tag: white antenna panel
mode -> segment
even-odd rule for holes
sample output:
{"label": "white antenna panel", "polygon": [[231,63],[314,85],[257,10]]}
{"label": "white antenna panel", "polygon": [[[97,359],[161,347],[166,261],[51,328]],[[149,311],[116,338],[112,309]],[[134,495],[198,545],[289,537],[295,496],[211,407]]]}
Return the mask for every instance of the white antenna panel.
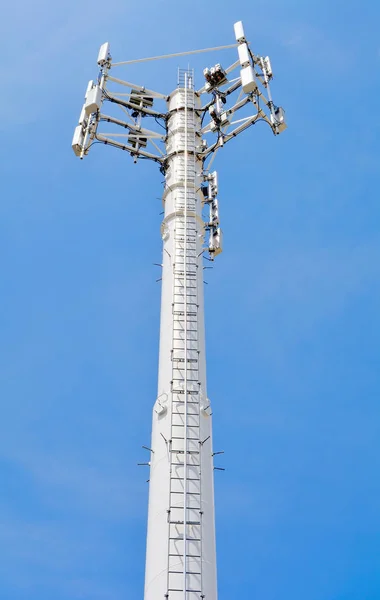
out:
{"label": "white antenna panel", "polygon": [[110,56],[110,44],[106,41],[100,48],[97,62],[99,66],[104,66],[107,62]]}
{"label": "white antenna panel", "polygon": [[239,43],[245,42],[246,41],[245,38],[244,30],[242,21],[240,21],[234,24],[234,28],[236,40]]}
{"label": "white antenna panel", "polygon": [[87,87],[85,96],[85,100],[86,100],[90,91],[95,85],[94,81],[92,80],[90,80]]}
{"label": "white antenna panel", "polygon": [[72,143],[72,148],[76,156],[80,156],[81,153],[83,148],[84,138],[82,127],[82,126],[79,125],[75,128]]}
{"label": "white antenna panel", "polygon": [[264,60],[264,67],[267,75],[270,79],[273,75],[273,73],[271,64],[269,56],[266,56]]}
{"label": "white antenna panel", "polygon": [[80,114],[78,122],[78,124],[83,126],[84,125],[87,123],[87,117],[86,113],[85,106],[84,104]]}
{"label": "white antenna panel", "polygon": [[247,94],[256,92],[258,87],[257,84],[252,66],[247,66],[241,70],[241,79],[243,92]]}
{"label": "white antenna panel", "polygon": [[238,46],[238,48],[239,60],[242,67],[245,67],[250,65],[250,57],[248,47],[246,43],[243,43]]}
{"label": "white antenna panel", "polygon": [[102,89],[97,85],[92,88],[89,92],[86,100],[85,109],[86,114],[89,115],[95,112],[100,109],[102,100]]}

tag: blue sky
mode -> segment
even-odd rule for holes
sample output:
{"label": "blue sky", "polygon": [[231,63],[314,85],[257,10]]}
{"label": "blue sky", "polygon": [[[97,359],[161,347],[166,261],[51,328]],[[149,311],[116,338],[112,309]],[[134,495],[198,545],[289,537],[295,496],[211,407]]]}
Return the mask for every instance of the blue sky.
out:
{"label": "blue sky", "polygon": [[[279,0],[181,4],[172,0],[140,3],[68,0],[64,3],[39,0],[4,5],[0,27],[2,50],[1,143],[2,199],[0,206],[0,387],[2,414],[0,421],[0,599],[11,600],[118,600],[143,598],[143,586],[148,473],[135,464],[147,459],[140,445],[149,443],[151,408],[155,401],[160,290],[155,262],[160,262],[161,176],[155,166],[144,161],[135,166],[126,154],[98,145],[83,163],[75,158],[69,146],[88,80],[97,74],[96,60],[99,44],[110,40],[115,61],[234,42],[232,23],[242,18],[254,52],[271,56],[275,77],[272,88],[275,101],[286,108],[289,129],[277,139],[262,125],[251,129],[220,152],[215,163],[219,173],[224,252],[207,275],[208,393],[213,402],[215,450],[226,451],[217,463],[227,471],[216,473],[219,600],[379,600],[380,594],[379,302],[380,298],[379,178],[380,172],[378,107],[380,56],[380,7],[376,2]],[[187,59],[135,66],[120,72],[125,78],[169,93],[176,85],[177,67],[187,67]],[[216,55],[199,55],[190,64],[197,70],[199,83],[203,67],[234,62],[235,50]]]}

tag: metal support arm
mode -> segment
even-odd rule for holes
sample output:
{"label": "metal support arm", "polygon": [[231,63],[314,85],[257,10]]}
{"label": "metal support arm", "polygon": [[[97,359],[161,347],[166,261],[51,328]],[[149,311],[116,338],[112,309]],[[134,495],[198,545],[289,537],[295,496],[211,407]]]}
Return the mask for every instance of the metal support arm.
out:
{"label": "metal support arm", "polygon": [[133,132],[141,134],[141,136],[150,137],[161,140],[165,139],[166,137],[152,130],[147,129],[139,127],[131,123],[128,123],[121,120],[108,115],[100,114],[99,118],[100,120],[118,125]]}
{"label": "metal support arm", "polygon": [[157,155],[147,152],[143,150],[134,148],[126,144],[123,144],[105,136],[101,134],[96,134],[95,139],[100,142],[103,142],[104,144],[113,146],[129,152],[132,156],[141,156],[155,161],[163,164],[163,158]]}

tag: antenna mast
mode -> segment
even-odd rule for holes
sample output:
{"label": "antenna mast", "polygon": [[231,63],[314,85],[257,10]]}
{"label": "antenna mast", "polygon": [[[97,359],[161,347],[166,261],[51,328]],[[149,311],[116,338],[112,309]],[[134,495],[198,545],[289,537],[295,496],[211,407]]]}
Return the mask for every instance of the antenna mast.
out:
{"label": "antenna mast", "polygon": [[[194,73],[191,69],[179,71],[178,86],[169,96],[111,76],[110,69],[142,60],[113,63],[108,43],[102,45],[98,57],[99,75],[97,81],[90,81],[72,143],[75,154],[83,159],[95,141],[124,150],[136,161],[141,157],[156,162],[165,176],[163,197],[164,217],[161,227],[163,246],[161,316],[158,385],[158,395],[154,404],[150,453],[150,480],[145,584],[145,600],[217,600],[214,506],[212,429],[211,404],[207,394],[203,286],[203,258],[212,260],[222,252],[222,233],[219,222],[218,177],[211,167],[217,151],[233,138],[259,121],[266,122],[276,136],[286,128],[284,110],[273,103],[269,85],[273,75],[269,57],[254,56],[245,37],[242,22],[234,25],[238,60],[225,70],[219,64],[204,70],[205,84],[197,92],[194,87]],[[230,81],[229,76],[236,69],[240,70],[238,76]],[[154,129],[143,128],[142,124],[148,120]],[[198,51],[175,54],[176,56],[202,52]],[[242,118],[236,119],[237,111],[242,111]],[[230,45],[204,51],[221,50]],[[105,124],[111,131],[103,132]]]}

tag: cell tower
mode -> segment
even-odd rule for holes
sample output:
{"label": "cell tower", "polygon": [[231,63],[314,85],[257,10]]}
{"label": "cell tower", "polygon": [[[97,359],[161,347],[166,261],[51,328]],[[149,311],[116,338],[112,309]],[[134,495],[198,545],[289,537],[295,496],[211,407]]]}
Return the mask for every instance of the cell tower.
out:
{"label": "cell tower", "polygon": [[[127,151],[136,162],[139,158],[150,159],[158,164],[165,177],[163,197],[164,217],[161,227],[163,245],[161,315],[158,382],[158,394],[153,409],[152,438],[149,453],[150,476],[145,586],[144,600],[217,600],[213,470],[212,411],[206,388],[206,363],[204,322],[203,259],[212,260],[222,251],[222,234],[219,221],[218,176],[211,166],[218,149],[257,122],[265,121],[276,136],[286,128],[283,109],[273,103],[269,85],[273,75],[269,58],[253,54],[245,37],[242,22],[234,25],[236,43],[228,46],[134,61],[113,63],[108,43],[102,45],[98,57],[99,75],[97,81],[89,82],[72,145],[75,154],[83,159],[95,141]],[[110,75],[116,67],[140,61],[237,47],[238,60],[224,70],[220,64],[204,70],[204,86],[196,92],[192,70],[179,70],[178,87],[170,94],[159,93]],[[240,69],[236,78],[229,79],[234,69]],[[148,121],[153,124],[153,130],[141,126]],[[102,132],[106,123],[110,132]],[[238,110],[243,117],[234,118]]]}

